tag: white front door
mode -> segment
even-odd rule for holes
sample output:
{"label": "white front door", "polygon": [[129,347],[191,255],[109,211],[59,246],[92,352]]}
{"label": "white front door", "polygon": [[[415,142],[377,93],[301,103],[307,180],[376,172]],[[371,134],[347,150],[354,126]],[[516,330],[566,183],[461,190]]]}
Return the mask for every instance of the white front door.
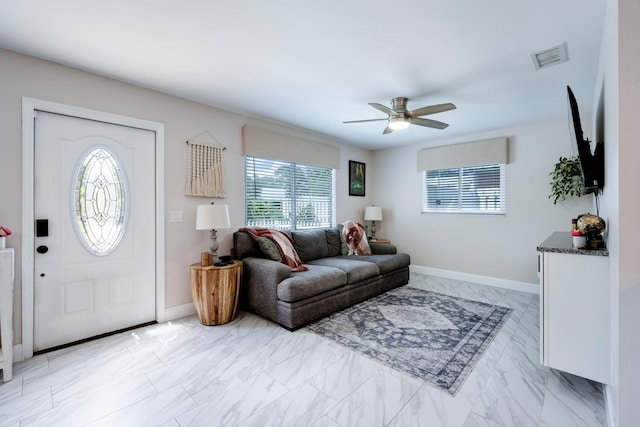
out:
{"label": "white front door", "polygon": [[38,111],[35,118],[34,189],[34,228],[34,352],[151,321],[156,320],[155,215],[155,132],[141,129],[70,116]]}

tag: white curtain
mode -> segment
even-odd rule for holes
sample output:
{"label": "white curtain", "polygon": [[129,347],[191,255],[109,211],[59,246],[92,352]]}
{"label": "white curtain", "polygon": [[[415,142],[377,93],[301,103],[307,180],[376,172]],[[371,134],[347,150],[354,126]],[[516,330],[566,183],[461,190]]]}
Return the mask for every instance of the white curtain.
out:
{"label": "white curtain", "polygon": [[187,140],[188,154],[187,180],[185,188],[185,195],[222,198],[226,197],[226,189],[224,175],[223,155],[224,147],[216,147]]}

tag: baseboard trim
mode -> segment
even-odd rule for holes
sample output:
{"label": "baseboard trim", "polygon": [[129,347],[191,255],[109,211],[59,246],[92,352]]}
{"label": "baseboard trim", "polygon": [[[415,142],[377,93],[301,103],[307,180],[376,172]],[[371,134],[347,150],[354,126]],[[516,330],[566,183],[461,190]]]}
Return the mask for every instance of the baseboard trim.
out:
{"label": "baseboard trim", "polygon": [[160,322],[164,322],[192,315],[196,313],[195,306],[191,303],[181,305],[172,307],[165,308],[163,315],[159,315],[157,321]]}
{"label": "baseboard trim", "polygon": [[[181,305],[167,308],[161,313],[158,313],[157,318],[157,322],[164,322],[196,314],[196,311],[193,303],[189,303]],[[20,362],[25,360],[25,355],[23,345],[22,343],[13,345],[13,358],[14,362]]]}
{"label": "baseboard trim", "polygon": [[614,412],[614,404],[612,394],[610,390],[610,385],[603,384],[603,389],[605,401],[605,406],[607,417],[607,423],[608,427],[617,427],[616,416]]}
{"label": "baseboard trim", "polygon": [[13,347],[13,361],[14,363],[23,361],[24,357],[23,344],[19,343],[21,344],[14,344]]}
{"label": "baseboard trim", "polygon": [[410,267],[410,271],[415,273],[429,275],[457,280],[461,280],[484,285],[531,293],[534,294],[539,294],[539,284],[518,281],[500,278],[472,274],[423,266],[411,265]]}

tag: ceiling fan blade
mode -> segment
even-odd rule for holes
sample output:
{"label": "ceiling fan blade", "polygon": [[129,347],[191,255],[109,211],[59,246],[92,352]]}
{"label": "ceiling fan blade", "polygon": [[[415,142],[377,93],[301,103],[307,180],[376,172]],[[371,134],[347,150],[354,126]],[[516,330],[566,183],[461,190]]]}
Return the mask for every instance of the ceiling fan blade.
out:
{"label": "ceiling fan blade", "polygon": [[389,115],[396,115],[397,113],[392,109],[381,104],[377,103],[369,103],[369,105],[376,109],[385,113]]}
{"label": "ceiling fan blade", "polygon": [[394,131],[393,130],[393,129],[388,126],[384,129],[383,134],[384,136],[384,134],[388,134]]}
{"label": "ceiling fan blade", "polygon": [[386,121],[389,119],[387,118],[383,118],[379,119],[371,119],[359,120],[347,121],[343,121],[343,123],[360,123],[365,122],[382,121]]}
{"label": "ceiling fan blade", "polygon": [[429,119],[417,118],[410,118],[409,121],[413,124],[428,127],[440,129],[444,129],[450,126],[446,123]]}
{"label": "ceiling fan blade", "polygon": [[420,108],[413,110],[408,113],[411,117],[418,117],[422,116],[451,110],[456,109],[455,105],[451,103],[428,106]]}

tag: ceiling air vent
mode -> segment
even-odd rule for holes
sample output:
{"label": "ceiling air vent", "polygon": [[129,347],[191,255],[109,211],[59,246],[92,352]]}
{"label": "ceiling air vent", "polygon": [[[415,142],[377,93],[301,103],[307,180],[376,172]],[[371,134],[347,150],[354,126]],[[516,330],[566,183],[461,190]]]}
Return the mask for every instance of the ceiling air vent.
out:
{"label": "ceiling air vent", "polygon": [[531,54],[532,61],[535,69],[537,70],[549,67],[563,63],[568,60],[567,47],[565,42],[560,45],[537,52]]}

